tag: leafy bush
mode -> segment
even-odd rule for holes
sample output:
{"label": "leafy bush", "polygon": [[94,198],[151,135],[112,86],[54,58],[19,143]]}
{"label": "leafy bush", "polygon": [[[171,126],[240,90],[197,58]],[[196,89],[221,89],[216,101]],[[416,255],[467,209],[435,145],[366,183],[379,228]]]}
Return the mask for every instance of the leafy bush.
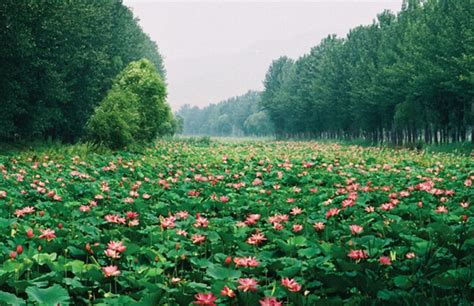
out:
{"label": "leafy bush", "polygon": [[121,90],[117,87],[114,87],[96,110],[94,114],[89,121],[87,125],[87,131],[90,138],[107,146],[114,148],[126,146],[134,141],[134,136],[139,131],[137,106],[138,102],[135,96]]}
{"label": "leafy bush", "polygon": [[88,137],[92,140],[112,148],[120,148],[138,142],[150,142],[158,136],[173,134],[176,125],[169,106],[166,102],[166,89],[164,84],[152,63],[145,59],[131,63],[119,74],[107,96],[96,109],[93,115],[88,122],[86,126]]}

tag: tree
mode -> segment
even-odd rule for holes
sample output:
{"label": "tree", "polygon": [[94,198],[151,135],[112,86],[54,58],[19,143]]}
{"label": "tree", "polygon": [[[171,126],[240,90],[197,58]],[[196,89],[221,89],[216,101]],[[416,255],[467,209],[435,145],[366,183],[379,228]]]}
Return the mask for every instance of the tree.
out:
{"label": "tree", "polygon": [[405,0],[400,12],[396,15],[387,11],[380,13],[371,25],[356,27],[343,39],[331,35],[324,39],[308,53],[294,62],[283,56],[271,63],[265,78],[261,104],[268,113],[278,135],[294,137],[308,136],[328,138],[346,138],[361,137],[377,143],[390,141],[395,144],[413,143],[422,140],[429,143],[465,141],[469,131],[474,137],[473,120],[474,112],[473,53],[474,47],[472,19],[473,21],[472,0]]}
{"label": "tree", "polygon": [[282,88],[287,80],[294,62],[289,58],[284,56],[272,62],[272,63],[265,77],[264,84],[265,89],[262,94],[262,98],[260,103],[264,110],[266,110],[274,124],[277,134],[281,133],[286,128],[284,127],[285,121],[285,115],[286,111],[284,107],[284,101],[285,97],[283,96],[284,92]]}
{"label": "tree", "polygon": [[169,105],[165,102],[166,94],[165,86],[154,65],[147,59],[132,62],[117,76],[111,89],[106,97],[97,108],[87,124],[88,138],[114,148],[122,147],[137,142],[149,142],[160,136],[174,133],[175,123]]}
{"label": "tree", "polygon": [[[183,134],[192,135],[238,136],[252,135],[256,135],[256,131],[253,127],[247,130],[246,123],[254,114],[261,112],[259,104],[261,97],[261,92],[250,91],[243,95],[231,98],[203,108],[193,107],[189,105],[185,105],[177,112],[177,116],[183,117]],[[258,132],[258,136],[269,135],[273,133],[273,129],[268,117],[266,115],[259,118],[265,121],[260,122],[261,125],[266,127],[265,131],[262,130]]]}
{"label": "tree", "polygon": [[116,86],[114,86],[109,92],[106,97],[96,109],[88,122],[86,127],[88,139],[114,149],[121,148],[136,142],[135,136],[140,132],[139,123],[140,116],[138,112],[138,108],[139,102],[137,96]]}
{"label": "tree", "polygon": [[244,124],[245,130],[247,135],[260,136],[268,136],[273,134],[274,129],[272,124],[268,115],[265,111],[261,111],[256,113],[252,114],[245,120]]}
{"label": "tree", "polygon": [[164,80],[165,74],[161,56],[158,52],[156,44],[143,32],[133,14],[120,0],[48,1],[22,0],[6,0],[0,2],[0,39],[2,43],[0,50],[0,110],[4,115],[0,123],[1,140],[11,140],[16,135],[25,138],[41,138],[50,137],[69,142],[77,141],[83,134],[84,126],[97,104],[103,99],[111,87],[112,81],[125,66],[132,61],[147,58],[153,63]]}

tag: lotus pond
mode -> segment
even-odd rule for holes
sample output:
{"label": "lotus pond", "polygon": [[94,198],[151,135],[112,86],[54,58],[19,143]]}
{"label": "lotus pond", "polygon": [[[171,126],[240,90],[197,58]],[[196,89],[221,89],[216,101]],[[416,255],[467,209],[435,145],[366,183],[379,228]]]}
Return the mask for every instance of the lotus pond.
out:
{"label": "lotus pond", "polygon": [[470,305],[474,299],[474,237],[473,198],[474,163],[472,157],[310,142],[214,142],[202,144],[185,141],[160,141],[153,147],[134,152],[126,151],[102,154],[81,154],[54,152],[17,152],[0,157],[0,304],[13,305],[266,305],[419,304]]}

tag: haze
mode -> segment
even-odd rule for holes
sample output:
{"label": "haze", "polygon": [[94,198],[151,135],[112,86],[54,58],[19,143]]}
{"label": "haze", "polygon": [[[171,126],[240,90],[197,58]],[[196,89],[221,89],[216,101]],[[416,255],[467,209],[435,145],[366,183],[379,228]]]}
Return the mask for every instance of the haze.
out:
{"label": "haze", "polygon": [[175,111],[185,104],[203,106],[221,101],[230,97],[243,94],[249,90],[262,90],[265,74],[272,60],[284,55],[296,58],[307,52],[329,34],[346,35],[350,29],[361,24],[370,24],[378,13],[386,9],[396,12],[401,8],[402,0],[352,1],[275,2],[266,1],[252,2],[248,1],[232,2],[228,1],[212,2],[189,1],[171,2],[144,0],[127,0],[123,2],[132,9],[144,30],[158,45],[164,60],[167,72],[168,100]]}

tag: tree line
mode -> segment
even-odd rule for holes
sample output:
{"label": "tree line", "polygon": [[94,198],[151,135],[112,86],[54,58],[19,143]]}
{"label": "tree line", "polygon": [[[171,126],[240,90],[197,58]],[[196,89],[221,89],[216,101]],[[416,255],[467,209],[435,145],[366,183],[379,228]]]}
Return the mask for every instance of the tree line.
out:
{"label": "tree line", "polygon": [[223,136],[264,136],[273,134],[273,126],[266,111],[262,111],[259,105],[261,98],[261,92],[249,91],[246,94],[228,99],[215,104],[202,108],[195,106],[185,105],[180,108],[176,115],[178,119],[182,121],[182,133],[185,135],[200,135]]}
{"label": "tree line", "polygon": [[0,140],[9,140],[24,138],[40,139],[53,138],[68,142],[76,141],[84,135],[86,123],[100,101],[104,99],[114,79],[130,62],[145,58],[151,62],[164,81],[165,75],[162,58],[158,51],[157,46],[142,30],[130,10],[119,0],[44,1],[30,0],[3,0],[0,4],[0,40],[2,44],[0,51],[0,112],[2,116],[0,123]]}
{"label": "tree line", "polygon": [[279,137],[335,138],[342,139],[364,138],[377,143],[384,142],[403,144],[423,141],[427,143],[445,143],[463,141],[470,138],[474,141],[474,38],[473,7],[471,0],[404,0],[401,11],[396,14],[386,11],[378,15],[371,25],[355,27],[344,39],[331,35],[326,38],[309,53],[295,60],[285,57],[273,61],[266,75],[264,83],[265,87],[260,104],[269,115]]}

